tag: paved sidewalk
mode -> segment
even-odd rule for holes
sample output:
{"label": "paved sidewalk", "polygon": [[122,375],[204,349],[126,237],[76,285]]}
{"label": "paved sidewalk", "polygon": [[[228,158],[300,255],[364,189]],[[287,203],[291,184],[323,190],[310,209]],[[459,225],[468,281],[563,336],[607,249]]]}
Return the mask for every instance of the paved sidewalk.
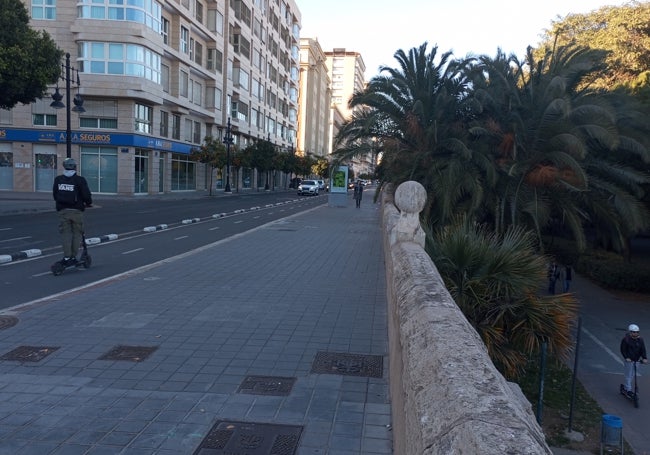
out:
{"label": "paved sidewalk", "polygon": [[[0,454],[191,454],[199,447],[219,447],[236,454],[253,448],[274,439],[289,452],[293,444],[298,444],[297,454],[391,454],[390,404],[388,394],[385,276],[377,206],[366,202],[361,209],[321,207],[196,251],[86,288],[3,312],[0,334]],[[9,314],[18,317],[17,325],[10,327]],[[38,279],[66,279],[45,276]]]}

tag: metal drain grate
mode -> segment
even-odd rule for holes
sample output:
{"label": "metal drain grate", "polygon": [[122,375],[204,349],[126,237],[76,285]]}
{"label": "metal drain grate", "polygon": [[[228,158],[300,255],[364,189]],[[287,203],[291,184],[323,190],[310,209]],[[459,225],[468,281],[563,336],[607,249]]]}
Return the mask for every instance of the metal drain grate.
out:
{"label": "metal drain grate", "polygon": [[227,421],[217,421],[193,455],[224,455],[229,454],[264,455],[295,455],[303,426],[281,425],[249,422]]}
{"label": "metal drain grate", "polygon": [[146,360],[150,355],[158,349],[157,345],[152,347],[142,346],[130,346],[118,345],[105,354],[100,357],[99,360],[129,361],[140,362]]}
{"label": "metal drain grate", "polygon": [[39,347],[29,346],[19,346],[19,347],[3,355],[0,360],[5,360],[27,362],[38,362],[59,348],[60,347],[49,347],[43,346]]}
{"label": "metal drain grate", "polygon": [[316,356],[313,362],[311,372],[313,373],[334,374],[352,376],[358,376],[379,378],[383,378],[383,357],[374,355],[363,355],[344,353],[338,353],[319,351]]}
{"label": "metal drain grate", "polygon": [[3,329],[9,328],[15,326],[18,322],[18,318],[17,318],[13,316],[0,316],[0,330]]}
{"label": "metal drain grate", "polygon": [[259,376],[247,376],[240,385],[238,392],[241,393],[261,395],[284,396],[289,395],[297,378],[289,377]]}

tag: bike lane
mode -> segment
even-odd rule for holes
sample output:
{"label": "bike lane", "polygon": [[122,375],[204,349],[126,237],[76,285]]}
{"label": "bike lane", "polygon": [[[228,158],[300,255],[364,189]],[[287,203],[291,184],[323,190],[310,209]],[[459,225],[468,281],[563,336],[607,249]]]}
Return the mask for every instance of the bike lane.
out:
{"label": "bike lane", "polygon": [[638,383],[640,400],[640,408],[635,408],[631,400],[624,398],[618,391],[623,379],[623,361],[619,348],[621,340],[625,334],[630,323],[634,323],[640,326],[640,331],[648,347],[650,332],[650,297],[606,291],[583,277],[576,276],[573,281],[571,291],[575,293],[580,303],[581,311],[582,325],[578,355],[578,378],[590,394],[599,404],[605,413],[621,417],[623,425],[623,436],[633,449],[636,455],[650,455],[650,433],[647,428],[650,417],[650,365],[639,365]]}

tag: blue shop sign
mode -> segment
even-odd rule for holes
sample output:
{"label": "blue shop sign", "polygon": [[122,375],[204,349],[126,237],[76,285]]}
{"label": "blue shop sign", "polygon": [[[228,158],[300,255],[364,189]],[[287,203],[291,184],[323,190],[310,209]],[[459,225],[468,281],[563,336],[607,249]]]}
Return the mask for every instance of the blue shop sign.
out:
{"label": "blue shop sign", "polygon": [[[193,147],[192,145],[163,139],[154,138],[133,134],[124,134],[105,132],[86,132],[72,131],[71,143],[79,145],[106,145],[120,147],[135,147],[146,148],[185,154],[189,154]],[[0,129],[0,141],[44,143],[66,143],[66,133],[61,131],[27,130],[19,129]]]}

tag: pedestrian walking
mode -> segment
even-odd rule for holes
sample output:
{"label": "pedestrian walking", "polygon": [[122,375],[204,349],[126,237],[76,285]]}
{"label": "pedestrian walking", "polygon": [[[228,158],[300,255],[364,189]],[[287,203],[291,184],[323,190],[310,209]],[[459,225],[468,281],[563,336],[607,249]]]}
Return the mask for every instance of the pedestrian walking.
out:
{"label": "pedestrian walking", "polygon": [[563,276],[563,292],[565,293],[569,292],[570,284],[571,286],[572,276],[572,272],[573,274],[572,268],[570,265],[566,265],[564,269]]}
{"label": "pedestrian walking", "polygon": [[56,203],[56,208],[59,218],[59,231],[61,235],[64,256],[60,264],[65,266],[74,265],[77,261],[76,255],[81,245],[84,219],[83,214],[86,207],[92,206],[92,196],[86,179],[76,173],[77,165],[73,158],[68,158],[63,161],[64,173],[55,178],[53,186],[53,197]]}
{"label": "pedestrian walking", "polygon": [[632,384],[634,377],[634,362],[648,363],[646,349],[643,338],[639,335],[639,326],[635,324],[630,324],[628,327],[628,332],[621,341],[620,351],[624,359],[624,383],[623,385],[628,396],[633,395]]}
{"label": "pedestrian walking", "polygon": [[556,283],[560,275],[560,270],[557,265],[555,261],[552,261],[549,265],[547,275],[549,284],[548,291],[551,295],[555,294]]}
{"label": "pedestrian walking", "polygon": [[360,180],[357,180],[357,181],[354,187],[354,192],[353,196],[355,200],[357,209],[361,207],[360,206],[362,198],[363,190],[363,186]]}

